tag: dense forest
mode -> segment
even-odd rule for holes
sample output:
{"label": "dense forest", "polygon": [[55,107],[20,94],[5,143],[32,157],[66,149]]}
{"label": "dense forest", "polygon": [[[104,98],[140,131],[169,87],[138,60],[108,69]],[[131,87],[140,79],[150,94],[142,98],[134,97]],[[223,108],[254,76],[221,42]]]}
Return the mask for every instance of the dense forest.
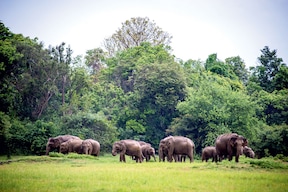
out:
{"label": "dense forest", "polygon": [[277,51],[266,46],[259,50],[258,65],[247,70],[244,60],[239,56],[231,56],[223,61],[218,59],[216,53],[211,53],[205,61],[193,60],[184,61],[174,56],[170,44],[173,37],[147,18],[136,17],[126,21],[122,25],[113,35],[103,40],[103,48],[97,48],[87,51],[85,56],[79,56],[73,57],[73,48],[64,43],[54,46],[45,47],[41,41],[36,38],[25,37],[21,34],[15,34],[6,27],[4,23],[0,22],[0,149],[0,155],[25,154],[34,154],[41,155],[45,153],[45,146],[49,137],[65,134],[70,134],[83,138],[92,138],[101,142],[101,151],[110,153],[113,142],[120,139],[129,139],[142,140],[150,143],[157,149],[160,140],[168,135],[180,135],[188,137],[194,141],[196,148],[196,153],[200,153],[202,148],[209,145],[213,145],[217,136],[223,133],[234,132],[245,136],[258,157],[281,155],[288,156],[288,68],[281,58],[277,58]]}

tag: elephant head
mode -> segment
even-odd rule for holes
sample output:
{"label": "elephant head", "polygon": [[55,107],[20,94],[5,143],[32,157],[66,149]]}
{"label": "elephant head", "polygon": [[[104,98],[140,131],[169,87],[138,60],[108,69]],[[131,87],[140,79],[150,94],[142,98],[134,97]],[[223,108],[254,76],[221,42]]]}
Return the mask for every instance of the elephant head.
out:
{"label": "elephant head", "polygon": [[59,138],[55,137],[56,138],[51,137],[53,138],[49,138],[46,146],[46,155],[48,155],[50,150],[52,149],[59,148],[60,148],[60,143]]}
{"label": "elephant head", "polygon": [[165,157],[168,157],[168,146],[167,148],[165,139],[167,138],[165,138],[161,140],[159,144],[158,152],[159,158],[159,162],[163,161],[163,162],[165,161]]}
{"label": "elephant head", "polygon": [[91,142],[89,141],[84,140],[82,143],[82,150],[84,154],[88,155],[89,153],[89,156],[92,152],[93,147]]}
{"label": "elephant head", "polygon": [[232,156],[235,156],[235,161],[238,162],[239,162],[239,157],[242,153],[243,155],[243,147],[247,146],[248,142],[247,139],[240,135],[234,134],[235,135],[231,135],[229,142],[228,148],[228,152],[230,149],[231,151],[229,155],[229,160],[232,160]]}
{"label": "elephant head", "polygon": [[250,147],[246,146],[243,148],[243,155],[244,153],[245,157],[254,158],[255,157],[255,153],[254,152]]}
{"label": "elephant head", "polygon": [[125,154],[126,148],[123,142],[119,141],[118,141],[114,143],[113,146],[112,151],[112,155],[115,156],[119,153],[123,153],[124,152]]}
{"label": "elephant head", "polygon": [[60,144],[60,152],[64,154],[67,154],[69,149],[69,141],[67,141]]}

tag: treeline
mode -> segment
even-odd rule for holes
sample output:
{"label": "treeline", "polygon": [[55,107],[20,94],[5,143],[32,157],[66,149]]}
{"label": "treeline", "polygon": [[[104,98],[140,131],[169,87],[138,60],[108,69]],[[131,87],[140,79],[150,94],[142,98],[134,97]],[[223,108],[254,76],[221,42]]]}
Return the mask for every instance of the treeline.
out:
{"label": "treeline", "polygon": [[142,140],[150,143],[157,149],[160,140],[168,135],[180,135],[188,137],[194,141],[197,153],[206,146],[213,145],[216,137],[222,133],[235,132],[246,137],[258,157],[281,154],[288,157],[288,68],[281,58],[277,58],[277,51],[265,46],[258,57],[259,65],[248,70],[243,60],[238,56],[228,58],[222,61],[217,58],[217,54],[210,54],[205,61],[195,60],[182,61],[171,54],[171,49],[169,45],[171,38],[168,33],[164,32],[147,18],[133,18],[124,23],[110,38],[104,39],[106,51],[101,48],[88,50],[84,58],[80,56],[72,57],[72,49],[64,43],[57,46],[45,48],[42,42],[11,32],[2,22],[0,26],[0,103],[1,107],[0,116],[0,154],[44,154],[48,138],[63,134],[69,134],[84,138],[93,138],[101,143],[101,151],[111,152],[112,143],[119,139],[128,139]]}

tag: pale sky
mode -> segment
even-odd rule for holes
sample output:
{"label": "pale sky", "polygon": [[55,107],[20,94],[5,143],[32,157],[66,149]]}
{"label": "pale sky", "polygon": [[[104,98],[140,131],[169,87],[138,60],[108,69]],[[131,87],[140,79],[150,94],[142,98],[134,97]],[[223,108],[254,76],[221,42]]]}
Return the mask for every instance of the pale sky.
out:
{"label": "pale sky", "polygon": [[147,17],[166,32],[173,36],[171,46],[176,57],[185,61],[189,59],[200,60],[205,61],[210,54],[217,53],[219,59],[223,61],[228,57],[239,56],[244,60],[247,67],[257,65],[257,59],[261,54],[260,50],[266,45],[273,49],[277,49],[277,56],[282,58],[287,65],[288,63],[288,0],[140,0],[51,0],[0,0],[0,20],[14,33],[20,33],[31,38],[39,37],[37,38],[44,43],[47,48],[50,45],[54,46],[58,45],[62,42],[69,44],[74,52],[73,56],[80,55],[84,56],[87,50],[95,48],[101,47],[104,39],[112,35],[117,29],[121,27],[121,23],[133,17]]}

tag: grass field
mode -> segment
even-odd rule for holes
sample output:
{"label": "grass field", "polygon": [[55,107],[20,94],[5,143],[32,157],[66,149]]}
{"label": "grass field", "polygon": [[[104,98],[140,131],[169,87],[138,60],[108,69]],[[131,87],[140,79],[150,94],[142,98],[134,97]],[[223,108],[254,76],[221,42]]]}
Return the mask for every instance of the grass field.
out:
{"label": "grass field", "polygon": [[288,192],[288,167],[287,163],[271,159],[247,159],[242,156],[239,163],[224,161],[217,164],[211,162],[203,163],[198,160],[192,163],[179,163],[157,162],[151,161],[137,164],[128,157],[126,163],[119,163],[119,156],[114,157],[109,154],[95,158],[91,156],[71,154],[67,156],[61,155],[55,157],[39,156],[13,157],[10,163],[2,157],[2,165],[0,165],[0,191],[85,191],[189,191],[203,191],[207,192],[220,191],[254,192],[259,191],[263,192],[267,191]]}

